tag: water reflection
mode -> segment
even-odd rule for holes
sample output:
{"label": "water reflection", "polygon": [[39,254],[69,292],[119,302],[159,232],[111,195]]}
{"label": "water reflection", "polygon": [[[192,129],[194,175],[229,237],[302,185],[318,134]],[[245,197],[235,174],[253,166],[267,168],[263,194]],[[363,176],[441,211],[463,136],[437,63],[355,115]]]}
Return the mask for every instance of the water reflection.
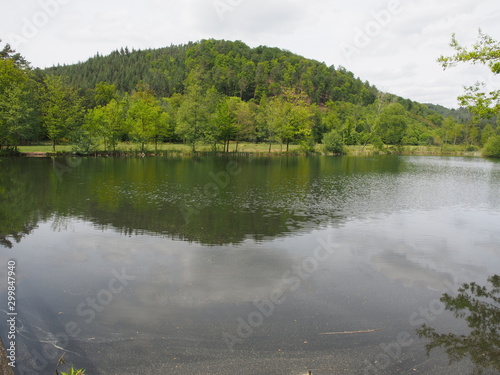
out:
{"label": "water reflection", "polygon": [[[407,320],[452,283],[457,284],[494,273],[499,267],[500,164],[474,159],[384,157],[370,158],[343,157],[207,159],[128,158],[124,159],[88,158],[76,163],[63,159],[1,159],[0,164],[0,233],[4,248],[0,252],[0,263],[15,257],[19,264],[18,284],[23,293],[19,319],[23,324],[19,342],[24,364],[36,349],[41,354],[47,344],[55,350],[54,337],[73,321],[81,332],[66,343],[55,343],[71,352],[69,356],[92,372],[146,373],[142,367],[150,365],[164,373],[303,373],[307,369],[356,374],[362,373],[366,362],[378,358],[381,344],[392,342],[403,331],[414,331]],[[237,353],[230,353],[222,337],[223,333],[237,334],[238,318],[245,319],[256,310],[255,301],[267,301],[278,291],[285,291],[286,299],[244,343],[237,345]],[[422,361],[426,373],[443,373],[443,362],[427,362],[422,344],[416,341],[384,374],[410,373],[415,361]],[[313,255],[319,239],[332,239],[335,251],[300,280],[300,287],[292,291],[293,273]],[[115,271],[135,278],[108,303],[106,299]],[[325,332],[354,332],[381,328],[368,335],[319,335]],[[446,313],[433,322],[438,330],[446,329]],[[88,298],[104,301],[92,310]],[[0,300],[8,289],[0,283]],[[0,268],[0,280],[5,280],[5,268]]]}
{"label": "water reflection", "polygon": [[341,220],[347,215],[352,201],[368,201],[369,189],[360,176],[374,173],[378,174],[397,173],[403,161],[396,158],[385,160],[354,158],[253,158],[232,159],[207,157],[203,159],[117,158],[80,159],[77,163],[70,159],[1,159],[0,164],[0,245],[10,247],[32,231],[40,221],[54,220],[56,230],[66,218],[79,218],[91,221],[100,229],[112,228],[125,235],[150,234],[214,245],[240,243],[246,239],[262,240],[279,236],[295,231]]}
{"label": "water reflection", "polygon": [[232,159],[207,157],[203,159],[163,158],[84,158],[77,163],[68,159],[3,159],[0,163],[0,244],[8,248],[30,233],[40,221],[54,220],[56,230],[68,218],[84,219],[93,223],[100,229],[112,229],[124,235],[148,234],[202,243],[208,245],[238,244],[247,239],[260,241],[333,224],[341,224],[351,217],[418,209],[432,210],[437,207],[463,204],[473,207],[486,204],[498,208],[500,165],[486,161],[439,158],[412,158],[390,157],[364,158],[357,157],[265,158],[240,158]]}
{"label": "water reflection", "polygon": [[489,286],[481,286],[474,282],[462,285],[457,296],[451,296],[445,293],[441,299],[445,306],[446,310],[453,312],[455,318],[465,321],[468,327],[468,333],[458,334],[452,332],[445,334],[439,333],[433,328],[424,323],[417,331],[418,336],[431,340],[426,346],[427,356],[434,348],[444,348],[451,362],[456,362],[468,357],[476,366],[475,373],[479,374],[492,369],[500,371],[500,275],[495,275],[488,278]]}

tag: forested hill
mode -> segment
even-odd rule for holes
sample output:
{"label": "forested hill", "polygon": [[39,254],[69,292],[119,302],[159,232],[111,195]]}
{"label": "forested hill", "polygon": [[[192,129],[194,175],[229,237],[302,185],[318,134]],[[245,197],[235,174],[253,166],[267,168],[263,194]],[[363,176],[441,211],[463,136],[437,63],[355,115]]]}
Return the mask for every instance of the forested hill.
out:
{"label": "forested hill", "polygon": [[204,40],[200,42],[157,49],[130,51],[126,48],[114,52],[107,56],[97,55],[85,62],[48,68],[45,73],[68,76],[71,84],[82,89],[92,89],[100,82],[114,84],[121,92],[132,92],[139,82],[148,84],[158,97],[169,97],[176,93],[185,93],[186,78],[195,73],[198,83],[207,88],[215,87],[222,95],[238,97],[246,101],[251,99],[260,100],[264,95],[271,96],[279,95],[284,87],[293,88],[306,94],[313,103],[322,104],[332,101],[348,102],[365,106],[374,103],[378,90],[367,82],[363,82],[352,73],[341,67],[335,67],[299,56],[288,51],[262,46],[253,49],[239,41]]}
{"label": "forested hill", "polygon": [[456,111],[433,105],[426,105],[383,92],[341,67],[336,67],[299,56],[289,51],[262,46],[253,49],[239,41],[204,40],[199,42],[157,49],[131,51],[125,48],[105,56],[99,55],[77,64],[52,67],[44,70],[34,69],[7,45],[0,51],[0,148],[15,148],[19,145],[51,140],[54,151],[57,144],[68,143],[74,145],[76,151],[87,154],[97,150],[115,150],[120,142],[136,143],[142,151],[154,142],[155,150],[161,142],[182,142],[191,145],[193,152],[199,143],[228,151],[230,143],[243,141],[268,143],[270,151],[273,144],[296,144],[306,152],[315,152],[316,143],[337,145],[327,149],[331,152],[341,152],[343,144],[365,146],[370,143],[380,150],[386,150],[385,145],[449,145],[466,144],[474,148],[482,146],[497,132],[495,119],[478,121],[465,110]]}

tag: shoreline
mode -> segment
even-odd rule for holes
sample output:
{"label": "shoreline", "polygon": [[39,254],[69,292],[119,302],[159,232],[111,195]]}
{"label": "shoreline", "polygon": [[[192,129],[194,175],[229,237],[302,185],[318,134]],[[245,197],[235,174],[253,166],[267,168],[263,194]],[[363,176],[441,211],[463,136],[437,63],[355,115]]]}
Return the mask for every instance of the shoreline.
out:
{"label": "shoreline", "polygon": [[[293,150],[288,152],[278,150],[269,152],[256,150],[234,151],[225,152],[219,151],[216,152],[212,151],[201,150],[194,153],[190,151],[170,150],[148,151],[142,152],[141,151],[123,151],[109,152],[99,151],[88,154],[80,154],[68,151],[48,151],[22,152],[12,155],[1,155],[4,156],[13,156],[35,158],[76,157],[193,157],[216,156],[248,156],[259,157],[304,156],[310,156],[333,155],[331,154],[325,154],[319,151],[312,153],[308,153],[298,150]],[[383,151],[371,149],[362,149],[358,146],[346,146],[346,153],[342,155],[337,154],[333,156],[382,156],[386,155],[407,156],[443,156],[466,157],[483,157],[480,151],[450,150],[443,150],[437,147],[428,147],[408,146],[404,147],[402,151],[391,149]]]}

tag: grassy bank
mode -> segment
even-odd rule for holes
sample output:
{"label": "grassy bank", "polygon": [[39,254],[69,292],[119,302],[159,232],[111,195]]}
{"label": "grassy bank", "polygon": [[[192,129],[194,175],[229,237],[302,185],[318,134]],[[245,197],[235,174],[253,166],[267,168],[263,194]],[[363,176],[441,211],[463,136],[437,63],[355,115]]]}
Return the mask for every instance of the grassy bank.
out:
{"label": "grassy bank", "polygon": [[407,155],[432,156],[458,156],[481,157],[481,152],[478,150],[468,150],[467,145],[456,145],[434,146],[404,146],[400,149],[394,146],[388,146],[383,150],[378,150],[372,145],[365,146],[346,146],[348,156],[349,155],[365,155],[363,156],[392,154]]}
{"label": "grassy bank", "polygon": [[[60,145],[56,146],[56,152],[53,151],[51,144],[40,144],[42,145],[24,146],[18,146],[18,151],[27,156],[50,156],[58,154],[72,154],[74,147],[71,145]],[[176,155],[192,155],[192,150],[189,145],[168,143],[161,143],[155,148],[155,144],[148,144],[145,148],[145,154]],[[229,150],[231,154],[235,152],[242,153],[269,154],[269,144],[261,143],[239,143],[237,148],[236,143],[232,143]],[[142,154],[139,147],[135,144],[125,143],[119,143],[116,148],[115,154]],[[208,153],[213,152],[213,145],[205,144],[198,144],[196,147],[196,153]],[[271,153],[275,154],[286,153],[286,145],[273,144],[271,148]],[[288,154],[301,154],[302,152],[299,145],[290,145]],[[104,145],[94,154],[103,154],[107,153],[112,154],[110,150],[104,151]],[[222,146],[218,144],[217,152],[222,153]]]}
{"label": "grassy bank", "polygon": [[[383,150],[376,149],[372,144],[365,146],[345,146],[346,155],[365,156],[394,154],[407,155],[461,156],[480,157],[481,153],[477,150],[470,150],[464,145],[426,146],[403,146],[401,149],[394,146],[388,146]],[[20,146],[18,149],[21,154],[26,156],[41,157],[51,156],[63,154],[73,154],[73,145],[60,145],[56,146],[56,151],[54,154],[51,143],[31,146]],[[179,155],[188,156],[193,154],[190,145],[166,143],[168,144],[159,144],[155,152],[155,145],[147,145],[144,155],[160,155],[164,156],[173,155]],[[239,143],[237,150],[238,153],[248,154],[269,155],[269,144],[261,143]],[[290,145],[287,153],[285,145],[273,144],[271,148],[271,154],[276,155],[284,154],[297,155],[305,154],[299,145]],[[131,155],[143,154],[136,144],[120,143],[116,148],[115,154],[124,156]],[[208,153],[213,152],[213,145],[201,144],[196,147],[196,153]],[[317,145],[315,149],[315,153],[322,154],[321,145]],[[236,152],[236,145],[235,143],[230,146],[230,153]],[[111,152],[99,151],[95,155],[113,154]],[[222,148],[219,144],[218,152],[223,153]]]}

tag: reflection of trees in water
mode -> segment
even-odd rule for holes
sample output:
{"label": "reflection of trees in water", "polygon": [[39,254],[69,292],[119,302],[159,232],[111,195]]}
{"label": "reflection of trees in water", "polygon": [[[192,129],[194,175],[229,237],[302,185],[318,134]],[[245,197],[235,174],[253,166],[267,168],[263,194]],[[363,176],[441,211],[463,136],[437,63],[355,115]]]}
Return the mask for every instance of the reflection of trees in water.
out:
{"label": "reflection of trees in water", "polygon": [[[362,204],[361,210],[366,211],[365,203],[370,195],[367,185],[360,182],[359,176],[365,174],[396,173],[401,167],[401,159],[329,158],[245,158],[207,157],[201,158],[84,158],[76,162],[70,159],[28,158],[4,159],[0,161],[0,247],[11,247],[34,229],[40,220],[54,220],[53,229],[62,228],[73,218],[90,221],[99,228],[110,228],[126,235],[145,234],[164,236],[211,245],[238,244],[248,239],[260,240],[279,237],[290,233],[341,222]],[[236,166],[241,169],[241,173],[233,176],[225,172]]]}
{"label": "reflection of trees in water", "polygon": [[494,369],[500,371],[500,275],[495,275],[488,278],[491,288],[478,285],[474,282],[462,285],[459,289],[459,293],[455,298],[445,293],[441,299],[449,311],[453,312],[456,318],[464,319],[471,331],[466,335],[458,335],[453,333],[443,334],[438,333],[435,329],[424,324],[417,330],[417,334],[430,340],[426,347],[428,356],[432,349],[440,347],[444,349],[448,355],[450,362],[458,361],[464,358],[470,358],[477,367],[475,373],[481,374],[485,369]]}
{"label": "reflection of trees in water", "polygon": [[3,234],[0,233],[0,245],[9,248],[13,248],[13,240],[15,243],[19,243],[23,237],[28,236],[37,226],[37,220],[31,223],[26,223],[20,224],[22,228],[19,232],[11,231],[11,233]]}
{"label": "reflection of trees in water", "polygon": [[8,158],[0,160],[0,247],[12,248],[14,243],[18,243],[25,237],[31,234],[36,227],[38,222],[46,217],[45,210],[46,203],[48,200],[47,196],[42,193],[46,191],[47,181],[47,174],[45,171],[45,165],[43,160],[33,160],[30,168],[26,167],[28,161],[22,158]]}

